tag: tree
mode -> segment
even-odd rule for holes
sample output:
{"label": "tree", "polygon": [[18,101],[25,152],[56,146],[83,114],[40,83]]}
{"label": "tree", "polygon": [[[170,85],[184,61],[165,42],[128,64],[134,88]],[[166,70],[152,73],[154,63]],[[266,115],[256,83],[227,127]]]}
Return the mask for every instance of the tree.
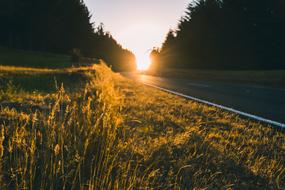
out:
{"label": "tree", "polygon": [[284,1],[280,0],[273,1],[265,0],[198,0],[188,6],[185,17],[180,20],[177,30],[168,34],[166,39],[160,51],[159,58],[162,67],[210,69],[278,69],[285,68],[285,56],[282,51],[285,47],[285,15],[281,7],[285,5]]}
{"label": "tree", "polygon": [[161,63],[159,58],[160,52],[159,53],[159,48],[155,48],[155,47],[151,50],[150,57],[151,62],[150,69],[153,70],[157,70],[159,66]]}
{"label": "tree", "polygon": [[0,18],[1,23],[0,40],[0,45],[6,47],[37,51],[44,51],[69,54],[74,49],[78,49],[85,56],[104,59],[108,64],[113,65],[113,68],[119,69],[124,68],[135,69],[135,59],[133,54],[129,51],[122,48],[110,34],[104,31],[103,25],[99,26],[95,32],[94,27],[94,23],[90,22],[91,15],[84,3],[83,0],[28,0],[24,1],[20,0],[10,0],[4,3],[0,2],[6,10],[10,10],[3,13]]}

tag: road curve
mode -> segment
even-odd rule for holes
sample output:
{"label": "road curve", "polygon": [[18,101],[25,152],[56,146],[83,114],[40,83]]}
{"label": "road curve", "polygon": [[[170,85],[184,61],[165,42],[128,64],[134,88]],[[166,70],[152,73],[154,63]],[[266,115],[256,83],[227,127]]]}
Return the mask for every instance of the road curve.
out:
{"label": "road curve", "polygon": [[273,88],[268,86],[232,83],[208,81],[189,80],[157,77],[133,73],[122,73],[124,76],[142,83],[158,87],[169,90],[209,102],[253,115],[284,124],[285,122],[285,88]]}

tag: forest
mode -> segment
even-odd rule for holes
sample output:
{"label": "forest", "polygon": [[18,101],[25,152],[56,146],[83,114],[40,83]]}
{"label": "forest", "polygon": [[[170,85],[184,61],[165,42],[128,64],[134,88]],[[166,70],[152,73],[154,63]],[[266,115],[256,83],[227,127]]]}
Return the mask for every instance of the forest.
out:
{"label": "forest", "polygon": [[161,48],[154,48],[151,54],[153,62],[152,69],[175,68],[208,69],[256,70],[285,69],[285,56],[284,52],[285,46],[285,1],[280,0],[198,0],[189,4],[185,15],[180,21],[176,30],[170,30]]}
{"label": "forest", "polygon": [[0,36],[0,46],[17,49],[65,54],[70,54],[75,51],[81,56],[86,57],[102,59],[115,70],[133,70],[136,68],[135,63],[135,57],[132,52],[123,48],[112,36],[112,35],[104,30],[103,23],[95,27],[95,23],[91,22],[91,15],[83,0],[27,0],[25,1],[19,0],[0,1],[0,21],[1,25]]}

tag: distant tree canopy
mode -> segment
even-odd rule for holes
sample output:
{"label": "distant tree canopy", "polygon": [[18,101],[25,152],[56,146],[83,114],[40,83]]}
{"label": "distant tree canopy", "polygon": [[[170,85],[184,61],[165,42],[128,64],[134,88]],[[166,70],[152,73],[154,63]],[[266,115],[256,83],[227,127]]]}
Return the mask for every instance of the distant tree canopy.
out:
{"label": "distant tree canopy", "polygon": [[82,0],[9,0],[0,2],[0,46],[23,49],[27,50],[44,51],[59,53],[70,53],[74,48],[79,49],[84,56],[97,58],[105,60],[108,64],[112,65],[114,69],[121,70],[130,70],[135,69],[135,57],[131,52],[121,47],[112,36],[104,31],[102,26],[98,26],[96,32],[90,20],[91,16],[87,8]]}
{"label": "distant tree canopy", "polygon": [[187,9],[186,16],[182,18],[176,31],[170,31],[167,35],[166,39],[156,56],[153,67],[164,68],[185,68],[208,69],[285,69],[285,0],[198,0],[189,5]]}

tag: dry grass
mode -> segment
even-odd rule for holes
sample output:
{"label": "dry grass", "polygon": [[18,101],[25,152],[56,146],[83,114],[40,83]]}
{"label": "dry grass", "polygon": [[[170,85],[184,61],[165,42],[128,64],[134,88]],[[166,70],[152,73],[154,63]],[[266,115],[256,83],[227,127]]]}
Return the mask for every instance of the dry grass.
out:
{"label": "dry grass", "polygon": [[10,66],[6,66],[0,65],[0,69],[1,73],[25,73],[29,74],[40,73],[49,73],[60,72],[60,70],[58,69],[46,69],[34,68],[20,67]]}
{"label": "dry grass", "polygon": [[86,82],[86,78],[85,73],[95,70],[91,66],[85,67],[75,67],[63,69],[56,69],[34,68],[21,67],[9,66],[0,66],[0,102],[2,98],[7,99],[10,93],[3,93],[9,89],[13,89],[19,91],[24,90],[26,91],[39,93],[46,92],[55,92],[63,82],[65,85],[65,89],[69,91],[76,91],[78,86],[82,86]]}
{"label": "dry grass", "polygon": [[73,65],[79,65],[74,63],[71,60],[71,56],[67,55],[55,54],[51,53],[41,52],[28,51],[17,49],[13,49],[0,47],[0,65],[13,66],[23,67],[44,68],[51,68],[58,69],[71,67]]}
{"label": "dry grass", "polygon": [[0,65],[0,68],[1,74],[18,74],[16,73],[25,74],[32,74],[30,75],[39,74],[43,74],[66,73],[81,72],[93,70],[93,66],[79,67],[68,68],[62,69],[57,69],[39,68],[20,67],[14,66],[8,66]]}
{"label": "dry grass", "polygon": [[126,79],[122,79],[118,84],[118,88],[122,90],[125,95],[125,122],[126,134],[129,134],[128,142],[130,149],[142,157],[146,165],[155,163],[153,169],[157,171],[156,185],[160,188],[189,189],[285,189],[285,136],[284,131],[272,128],[271,126],[241,118],[237,115],[223,111],[217,108],[206,106],[193,101],[189,101],[182,98],[140,85]]}
{"label": "dry grass", "polygon": [[[0,183],[1,189],[285,189],[285,132],[263,124],[243,119],[236,115],[175,96],[138,84],[113,73],[105,65],[93,66],[97,73],[84,71],[89,80],[83,87],[71,92],[65,92],[62,86],[57,93],[34,94],[26,92],[18,93],[13,90],[9,90],[11,105],[0,109]],[[21,102],[21,106],[12,102]]]}
{"label": "dry grass", "polygon": [[[98,71],[95,78],[93,73],[86,73],[90,78],[90,82],[83,88],[77,92],[67,94],[62,86],[56,94],[47,94],[44,96],[32,97],[32,95],[23,93],[21,99],[21,104],[14,107],[11,101],[12,107],[1,107],[0,112],[1,130],[0,143],[1,141],[0,150],[1,155],[0,162],[1,167],[0,174],[0,183],[1,189],[126,189],[134,187],[134,183],[139,183],[135,168],[130,170],[130,160],[121,161],[119,154],[124,150],[118,148],[119,134],[122,123],[122,118],[120,111],[122,103],[122,99],[120,93],[115,89],[110,69],[104,66],[96,68]],[[13,91],[10,91],[12,97],[18,100],[18,93],[13,94]],[[31,106],[31,110],[27,107],[22,108],[22,105]],[[32,111],[35,106],[37,106],[36,111]]]}

